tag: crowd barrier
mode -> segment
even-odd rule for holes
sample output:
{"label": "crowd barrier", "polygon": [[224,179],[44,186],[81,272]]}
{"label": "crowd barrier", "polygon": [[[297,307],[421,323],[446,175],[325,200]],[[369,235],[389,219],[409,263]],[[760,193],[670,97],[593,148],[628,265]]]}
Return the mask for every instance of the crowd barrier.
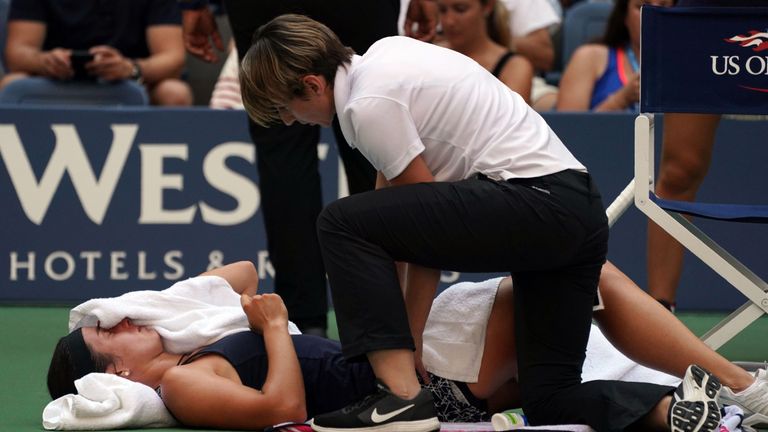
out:
{"label": "crowd barrier", "polygon": [[[14,108],[0,109],[0,304],[72,304],[88,298],[110,296],[137,289],[161,289],[219,264],[248,258],[256,264],[264,291],[272,291],[274,272],[266,249],[254,148],[250,141],[244,112],[139,108],[108,109]],[[607,207],[633,176],[633,114],[602,115],[553,113],[544,117],[577,157],[589,167],[601,189]],[[768,137],[768,123],[724,120],[718,132],[718,142],[745,143],[742,153],[715,150],[714,157],[720,159],[702,186],[702,201],[753,202],[766,195],[765,178],[755,178],[748,183],[734,181],[731,172],[763,173],[768,149],[745,144]],[[679,296],[679,309],[728,310],[744,302],[717,275],[696,260],[687,260]],[[612,227],[608,258],[644,287],[646,218],[633,207]],[[748,265],[760,270],[762,245],[768,244],[768,231],[699,221],[716,240],[730,249]],[[319,153],[324,199],[327,203],[345,192],[333,133],[323,129]],[[480,280],[494,275],[445,272],[442,278],[443,287],[460,280]]]}

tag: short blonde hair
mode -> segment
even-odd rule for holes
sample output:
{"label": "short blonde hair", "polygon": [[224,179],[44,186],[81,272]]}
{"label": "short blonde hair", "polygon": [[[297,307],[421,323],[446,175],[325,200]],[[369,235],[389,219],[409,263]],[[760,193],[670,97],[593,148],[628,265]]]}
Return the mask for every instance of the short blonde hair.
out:
{"label": "short blonde hair", "polygon": [[266,127],[281,120],[277,108],[296,97],[304,97],[306,93],[301,79],[308,74],[322,75],[332,87],[339,66],[349,63],[354,52],[351,48],[344,46],[336,35],[326,26],[303,15],[285,14],[272,20],[258,29],[254,35],[252,44],[241,62],[240,79],[243,102],[248,115],[257,123]]}

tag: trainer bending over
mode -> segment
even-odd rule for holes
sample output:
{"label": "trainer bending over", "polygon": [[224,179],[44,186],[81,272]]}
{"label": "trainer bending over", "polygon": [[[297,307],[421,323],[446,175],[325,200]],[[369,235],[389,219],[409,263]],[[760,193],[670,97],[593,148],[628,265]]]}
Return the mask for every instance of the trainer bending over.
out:
{"label": "trainer bending over", "polygon": [[[686,427],[691,431],[713,431],[720,417],[716,401],[717,379],[697,367],[673,399],[671,388],[648,384],[607,381],[581,382],[581,373],[601,268],[607,252],[608,229],[600,195],[585,167],[572,155],[545,122],[520,97],[475,62],[459,53],[404,37],[385,38],[372,45],[363,56],[354,55],[326,26],[301,15],[283,15],[260,27],[242,63],[241,82],[244,103],[251,118],[267,127],[273,120],[329,125],[337,115],[344,135],[378,169],[377,190],[338,200],[325,208],[318,220],[318,235],[332,291],[344,356],[351,360],[367,359],[382,385],[375,396],[335,412],[315,417],[313,427],[319,431],[430,431],[440,428],[430,392],[421,388],[415,370],[421,368],[422,334],[439,278],[440,269],[477,272],[509,271],[516,287],[514,299],[514,330],[521,403],[532,424],[586,424],[600,431],[620,431],[634,426],[648,430]],[[407,263],[398,275],[397,262]]]}

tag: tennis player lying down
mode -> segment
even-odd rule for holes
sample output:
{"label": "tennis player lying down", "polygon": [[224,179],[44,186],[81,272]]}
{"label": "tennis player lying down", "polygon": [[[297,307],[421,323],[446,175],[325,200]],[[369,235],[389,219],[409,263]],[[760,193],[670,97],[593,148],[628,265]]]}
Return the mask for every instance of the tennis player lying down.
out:
{"label": "tennis player lying down", "polygon": [[[349,363],[344,360],[338,342],[312,336],[288,334],[288,313],[280,297],[274,294],[256,294],[258,276],[251,262],[238,262],[204,273],[223,278],[241,297],[242,306],[252,329],[227,336],[210,345],[180,354],[166,351],[162,338],[153,328],[134,325],[128,317],[112,328],[83,327],[60,339],[55,349],[48,374],[48,387],[53,399],[75,391],[73,381],[91,372],[104,372],[121,376],[156,389],[174,417],[186,426],[228,429],[258,429],[285,422],[301,422],[318,414],[336,410],[375,391],[377,383],[368,363]],[[740,405],[748,411],[768,414],[768,375],[762,370],[755,377],[708,348],[680,322],[609,262],[603,268],[600,285],[604,309],[595,312],[594,317],[607,338],[625,355],[639,363],[681,378],[691,364],[697,364],[717,375],[724,386],[720,397]],[[463,283],[449,288],[436,299],[425,333],[425,357],[427,387],[432,391],[441,421],[458,422],[487,421],[491,413],[518,406],[516,378],[517,367],[512,325],[512,279],[504,278],[491,283],[492,304],[481,318],[488,323],[475,345],[482,355],[470,356],[470,366],[455,376],[440,376],[440,357],[450,367],[451,353],[446,352],[439,340],[440,328],[439,316],[450,315],[461,289],[469,302],[489,283]]]}

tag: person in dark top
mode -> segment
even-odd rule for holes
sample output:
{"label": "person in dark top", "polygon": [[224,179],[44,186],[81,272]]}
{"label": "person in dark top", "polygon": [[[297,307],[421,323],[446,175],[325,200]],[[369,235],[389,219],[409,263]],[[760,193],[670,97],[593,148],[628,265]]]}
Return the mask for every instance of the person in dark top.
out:
{"label": "person in dark top", "polygon": [[[242,303],[253,330],[227,336],[207,346],[182,354],[171,354],[164,349],[159,334],[151,328],[138,326],[125,319],[112,328],[84,327],[62,338],[55,350],[48,376],[49,390],[53,399],[75,391],[73,381],[90,372],[98,371],[115,374],[157,389],[172,414],[185,425],[225,429],[255,429],[290,421],[298,421],[340,408],[375,391],[377,384],[369,363],[349,363],[343,358],[339,342],[308,335],[288,335],[286,309],[277,294],[255,295],[259,276],[250,262],[238,262],[204,273],[222,277],[234,291],[243,294]],[[595,312],[595,317],[606,336],[624,353],[637,361],[676,376],[682,376],[690,362],[695,362],[719,375],[729,389],[730,403],[737,403],[752,411],[758,410],[760,401],[768,399],[768,394],[754,396],[768,385],[768,376],[763,371],[755,377],[715,353],[609,262],[604,266],[600,282],[605,309]],[[516,352],[509,326],[513,315],[511,278],[499,278],[493,281],[495,300],[488,314],[485,341],[476,345],[482,350],[476,382],[467,383],[430,373],[431,382],[427,386],[435,397],[441,421],[487,421],[490,413],[519,406],[517,382]],[[475,295],[483,284],[461,283],[448,289],[435,300],[434,310],[451,310],[451,290],[468,289],[467,295]],[[424,343],[449,362],[456,362],[435,339],[427,338]],[[445,330],[438,321],[427,325],[441,335]],[[647,350],[650,339],[657,349]],[[667,338],[656,338],[663,330]]]}
{"label": "person in dark top", "polygon": [[[320,137],[320,129],[317,125],[301,124],[264,128],[249,120],[249,131],[256,150],[264,221],[269,257],[275,271],[274,282],[275,292],[282,296],[290,312],[290,319],[305,333],[325,336],[327,327],[328,299],[326,275],[317,240],[315,223],[323,206],[317,147]],[[400,4],[399,0],[362,1],[358,0],[272,0],[264,1],[242,0],[225,0],[223,3],[240,60],[246,54],[255,30],[276,16],[287,13],[298,13],[308,15],[330,26],[357,52],[365,52],[370,45],[381,38],[397,34],[397,23]],[[217,54],[214,46],[220,51],[224,49],[208,0],[178,0],[182,9],[185,44],[189,52],[205,61],[215,61]],[[347,179],[346,185],[350,195],[374,189],[376,174],[372,167],[359,152],[348,145],[337,122],[332,126]]]}
{"label": "person in dark top", "polygon": [[[146,85],[152,104],[184,106],[192,103],[191,89],[180,78],[185,59],[178,6],[174,0],[119,0],[106,2],[94,0],[13,0],[10,5],[6,49],[6,64],[11,73],[4,78],[1,87],[14,80],[29,76],[38,76],[61,80],[79,79],[93,81],[135,80]],[[84,70],[77,68],[82,63]]]}

